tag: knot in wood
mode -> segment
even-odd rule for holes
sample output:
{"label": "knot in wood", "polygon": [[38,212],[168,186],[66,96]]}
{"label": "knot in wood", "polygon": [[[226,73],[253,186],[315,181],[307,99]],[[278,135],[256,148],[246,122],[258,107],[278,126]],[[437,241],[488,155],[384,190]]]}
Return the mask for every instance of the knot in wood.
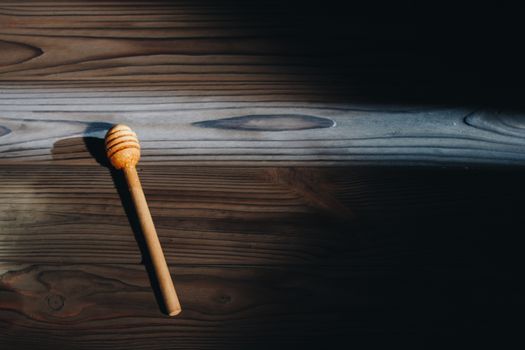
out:
{"label": "knot in wood", "polygon": [[48,305],[52,310],[57,311],[58,311],[63,308],[65,298],[61,295],[56,294],[52,294],[47,297],[47,301]]}

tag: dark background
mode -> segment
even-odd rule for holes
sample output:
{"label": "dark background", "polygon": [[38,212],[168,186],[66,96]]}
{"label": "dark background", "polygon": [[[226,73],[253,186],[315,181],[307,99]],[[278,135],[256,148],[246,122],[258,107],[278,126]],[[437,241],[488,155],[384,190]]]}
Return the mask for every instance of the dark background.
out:
{"label": "dark background", "polygon": [[[288,44],[302,46],[307,52],[323,57],[318,68],[327,73],[336,73],[344,81],[355,83],[359,81],[363,98],[377,102],[449,103],[498,107],[505,106],[522,107],[522,97],[524,76],[522,43],[523,39],[523,10],[519,5],[500,2],[488,3],[397,1],[381,1],[347,2],[327,1],[315,3],[293,1],[273,6],[283,12],[276,15],[282,22],[291,25],[282,32],[281,39]],[[252,3],[246,6],[256,9],[260,6],[272,6]]]}

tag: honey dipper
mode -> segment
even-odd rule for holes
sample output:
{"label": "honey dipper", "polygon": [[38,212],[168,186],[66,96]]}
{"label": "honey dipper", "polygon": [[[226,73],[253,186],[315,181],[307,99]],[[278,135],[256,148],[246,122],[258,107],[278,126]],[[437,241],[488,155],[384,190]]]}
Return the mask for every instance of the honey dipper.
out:
{"label": "honey dipper", "polygon": [[171,316],[175,316],[181,312],[181,308],[163,252],[154,225],[141,185],[136,168],[136,165],[140,158],[140,147],[137,136],[128,126],[119,124],[112,127],[107,133],[105,137],[105,145],[107,157],[115,168],[123,171],[140,224],[141,229],[161,292],[167,312]]}

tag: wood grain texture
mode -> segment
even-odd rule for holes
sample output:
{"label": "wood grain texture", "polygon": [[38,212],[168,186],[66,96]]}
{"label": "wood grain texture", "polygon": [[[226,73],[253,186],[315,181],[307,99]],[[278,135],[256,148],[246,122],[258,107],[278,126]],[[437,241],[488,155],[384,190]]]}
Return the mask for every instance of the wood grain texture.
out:
{"label": "wood grain texture", "polygon": [[[125,1],[101,4],[86,1],[74,1],[70,3],[56,2],[34,3],[29,6],[3,1],[1,11],[0,40],[12,50],[0,71],[3,80],[65,80],[186,81],[252,81],[307,81],[311,79],[329,81],[340,79],[334,70],[329,76],[320,73],[317,68],[325,61],[321,58],[345,52],[345,39],[333,32],[334,39],[339,45],[325,45],[328,52],[321,55],[311,51],[312,40],[294,26],[294,21],[306,20],[298,10],[291,18],[285,7],[271,5],[197,1],[186,4],[162,1],[146,2]],[[364,54],[353,59],[365,68],[374,58],[374,54]]]}
{"label": "wood grain texture", "polygon": [[[135,105],[129,100],[109,96],[105,98],[68,99],[53,103],[53,98],[20,104],[13,98],[7,99],[0,121],[2,133],[0,137],[0,163],[7,164],[14,162],[57,162],[68,164],[94,164],[93,155],[82,146],[86,137],[101,138],[112,124],[125,123],[137,131],[143,149],[141,162],[151,164],[189,165],[196,162],[202,165],[224,164],[267,165],[276,164],[347,165],[352,164],[415,165],[473,165],[480,164],[523,165],[525,160],[524,116],[519,113],[509,113],[438,108],[434,109],[378,111],[348,107],[336,108],[332,105],[320,105],[289,103],[219,102],[207,102],[197,97],[184,109],[185,103],[159,104],[148,98],[134,98]],[[73,153],[62,145],[78,144]],[[291,112],[300,113],[300,117],[289,117]],[[115,105],[118,100],[123,104]]]}
{"label": "wood grain texture", "polygon": [[499,323],[512,326],[505,318],[497,320],[523,294],[523,285],[517,278],[520,272],[512,268],[500,275],[499,270],[488,272],[483,270],[487,265],[466,268],[466,264],[456,265],[456,270],[440,270],[439,266],[406,266],[402,269],[377,270],[300,268],[296,267],[176,267],[171,271],[179,277],[178,287],[186,308],[180,318],[167,318],[160,315],[143,268],[139,266],[101,265],[3,265],[0,271],[0,320],[3,324],[0,335],[10,345],[43,348],[51,346],[81,348],[104,347],[111,346],[118,349],[127,347],[160,349],[167,347],[180,348],[245,347],[249,345],[258,348],[266,346],[309,346],[311,342],[335,345],[349,335],[355,336],[354,340],[378,341],[372,336],[400,334],[404,335],[452,336],[458,331],[468,335],[483,329],[487,330]]}
{"label": "wood grain texture", "polygon": [[[402,169],[388,168],[295,168],[143,167],[139,170],[143,186],[168,263],[183,264],[234,264],[257,265],[359,263],[368,259],[386,259],[395,262],[411,239],[418,239],[419,225],[424,225],[424,235],[432,236],[442,230],[453,236],[464,236],[483,225],[512,225],[519,222],[523,187],[523,173],[473,170]],[[140,263],[141,257],[132,228],[136,224],[130,211],[124,179],[116,177],[114,182],[108,169],[89,166],[17,166],[3,166],[0,173],[0,259],[4,261],[42,263]],[[436,221],[437,216],[439,223],[428,227],[424,220]],[[481,217],[470,223],[473,216]]]}
{"label": "wood grain texture", "polygon": [[[250,264],[296,262],[315,260],[317,255],[327,255],[330,247],[335,248],[337,243],[326,240],[327,247],[319,241],[322,231],[330,230],[331,203],[337,200],[325,194],[331,201],[326,205],[321,198],[318,203],[303,200],[301,194],[275,182],[275,177],[264,169],[188,168],[141,168],[141,178],[162,244],[169,261],[180,263],[217,263],[221,264],[244,263]],[[3,168],[0,172],[2,179],[2,229],[4,261],[106,262],[135,263],[140,262],[140,254],[125,210],[109,171],[103,168],[68,166],[50,167],[15,166]],[[127,188],[122,178],[115,177],[120,190]],[[40,242],[42,246],[25,249],[23,241],[31,244]],[[67,248],[62,245],[69,240],[74,243]],[[320,215],[310,216],[319,211]]]}
{"label": "wood grain texture", "polygon": [[[445,336],[448,348],[463,336],[471,347],[486,334],[522,345],[523,272],[523,218],[525,118],[519,68],[524,60],[500,46],[490,47],[491,38],[519,42],[497,32],[502,27],[454,9],[457,19],[482,34],[483,50],[476,50],[476,39],[457,30],[454,22],[437,10],[411,17],[406,10],[417,4],[353,2],[350,10],[330,4],[286,6],[281,2],[164,1],[31,0],[0,2],[0,344],[2,349],[232,349],[359,348],[383,340],[392,349],[397,339],[417,341],[420,348]],[[116,123],[127,123],[137,132],[144,152],[138,171],[185,311],[176,320],[162,316],[147,260],[142,258],[143,245],[122,176],[108,169],[101,138]],[[450,36],[440,42],[425,25]],[[519,85],[503,84],[499,76],[519,81]],[[437,13],[435,22],[427,13]]]}
{"label": "wood grain texture", "polygon": [[520,327],[511,319],[519,319],[522,296],[524,291],[520,270],[508,262],[524,262],[518,254],[513,261],[484,262],[485,256],[465,263],[460,255],[436,255],[432,264],[420,264],[421,252],[410,250],[414,255],[404,264],[393,268],[388,263],[374,269],[351,266],[326,269],[314,267],[270,267],[184,266],[172,268],[172,273],[178,276],[177,286],[185,309],[179,318],[168,318],[160,314],[143,267],[130,265],[48,265],[0,264],[0,335],[4,346],[33,349],[77,349],[110,348],[114,349],[243,348],[290,347],[317,348],[322,345],[337,346],[351,338],[355,345],[373,345],[402,340],[424,342],[424,338],[453,340],[464,339],[475,343],[486,338],[479,333],[490,334],[496,338],[520,334]]}
{"label": "wood grain texture", "polygon": [[[335,336],[340,338],[344,329],[334,327],[334,321],[346,319],[345,313],[359,300],[370,299],[361,288],[346,289],[347,282],[336,275],[324,275],[319,272],[302,269],[213,267],[183,267],[171,269],[178,278],[177,286],[185,307],[179,318],[165,318],[159,312],[144,269],[138,266],[62,265],[2,265],[0,269],[0,321],[1,325],[0,336],[6,345],[30,348],[46,348],[51,347],[81,349],[111,347],[118,350],[131,347],[139,349],[192,348],[234,348],[294,345],[307,345],[309,341]],[[356,298],[351,302],[346,302],[342,297],[353,293]],[[354,323],[356,327],[363,328],[367,325]]]}
{"label": "wood grain texture", "polygon": [[[438,53],[411,49],[411,43],[422,41],[414,33],[409,17],[384,30],[375,24],[390,23],[389,16],[365,16],[359,10],[341,13],[302,6],[291,11],[284,6],[200,2],[100,2],[82,1],[60,2],[1,2],[0,14],[0,163],[54,161],[54,145],[75,137],[100,137],[112,124],[124,122],[137,131],[144,146],[143,162],[178,164],[265,164],[269,163],[343,165],[368,163],[379,164],[495,164],[524,165],[524,113],[507,111],[508,103],[492,109],[483,94],[474,92],[472,85],[453,78],[462,74],[447,71]],[[89,163],[91,156],[82,153],[59,157],[62,163]],[[456,95],[462,98],[440,100],[440,96]],[[450,77],[444,84],[437,83],[441,76]],[[308,25],[313,17],[318,19],[317,26]],[[410,86],[411,92],[403,94],[404,86]],[[477,95],[477,100],[467,99],[468,94]],[[438,91],[428,92],[428,86]]]}

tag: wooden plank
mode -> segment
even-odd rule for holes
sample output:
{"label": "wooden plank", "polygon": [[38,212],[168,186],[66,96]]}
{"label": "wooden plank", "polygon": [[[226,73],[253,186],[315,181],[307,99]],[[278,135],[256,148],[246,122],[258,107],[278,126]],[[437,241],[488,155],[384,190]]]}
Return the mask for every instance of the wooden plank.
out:
{"label": "wooden plank", "polygon": [[487,265],[465,264],[459,256],[452,260],[444,254],[431,265],[413,265],[417,260],[407,255],[408,263],[394,267],[385,263],[384,269],[363,269],[350,266],[326,269],[310,266],[306,268],[287,266],[274,267],[176,266],[172,270],[184,309],[179,318],[169,318],[161,314],[150,286],[146,272],[142,266],[124,265],[46,265],[0,264],[0,338],[6,347],[21,349],[43,349],[52,347],[74,349],[110,348],[115,349],[243,348],[298,347],[312,348],[322,345],[338,346],[351,338],[353,344],[384,342],[384,337],[431,337],[470,338],[482,331],[497,335],[504,334],[512,338],[522,333],[512,321],[523,294],[519,268],[502,261]]}
{"label": "wooden plank", "polygon": [[359,304],[374,297],[365,294],[364,285],[347,289],[348,282],[336,275],[291,268],[176,267],[172,269],[180,297],[184,304],[183,314],[176,318],[169,318],[161,314],[150,286],[146,272],[142,266],[60,265],[2,265],[0,269],[0,337],[3,344],[19,348],[42,348],[51,347],[81,349],[110,347],[114,349],[131,348],[137,349],[222,348],[292,344],[303,344],[326,337],[341,337],[345,327],[351,326],[361,330],[367,326],[349,318],[351,307],[360,308]]}
{"label": "wooden plank", "polygon": [[[320,7],[215,2],[36,0],[28,1],[0,1],[0,344],[7,349],[80,349],[335,348],[371,342],[386,335],[435,338],[463,334],[471,341],[480,334],[521,333],[517,319],[523,293],[523,217],[524,113],[507,102],[494,108],[493,91],[501,88],[486,70],[488,65],[498,67],[497,76],[519,76],[520,59],[508,54],[501,62],[463,49],[463,37],[450,28],[468,59],[458,65],[446,59],[458,55],[458,50],[434,49],[435,42],[413,24],[422,21],[415,16],[380,15],[374,5],[354,4],[352,12]],[[179,319],[162,316],[147,263],[140,265],[143,246],[121,175],[106,169],[101,137],[113,123],[130,123],[142,140],[141,179],[185,310]],[[391,165],[461,165],[453,168],[399,168]],[[522,166],[502,169],[469,167],[482,164]],[[503,83],[510,92],[521,99],[520,90]],[[404,13],[404,5],[397,3],[389,8]],[[423,40],[431,50],[419,50]]]}
{"label": "wooden plank", "polygon": [[[337,168],[281,168],[155,167],[143,166],[139,171],[157,228],[169,262],[181,264],[237,264],[250,265],[315,264],[332,265],[347,262],[359,264],[370,259],[378,261],[396,261],[411,240],[431,239],[444,235],[453,239],[471,237],[476,230],[487,234],[507,228],[510,236],[522,216],[520,212],[523,189],[523,173],[519,171],[470,170],[462,169]],[[50,263],[140,263],[140,235],[135,236],[133,230],[136,225],[124,182],[117,176],[114,182],[109,171],[103,167],[83,166],[3,166],[0,171],[0,261]]]}
{"label": "wooden plank", "polygon": [[[524,115],[517,113],[506,113],[483,110],[477,111],[460,108],[444,108],[374,110],[335,105],[289,102],[213,102],[214,98],[193,97],[190,103],[176,102],[177,97],[164,98],[166,105],[155,98],[120,98],[107,93],[106,97],[39,98],[11,97],[2,100],[0,123],[0,163],[5,164],[15,162],[57,162],[69,164],[94,164],[93,153],[107,129],[114,123],[127,123],[138,133],[143,149],[142,163],[181,165],[199,164],[204,165],[222,164],[243,165],[283,164],[338,165],[365,164],[416,164],[420,165],[439,164],[474,165],[478,164],[525,165]],[[86,143],[94,149],[86,150]]]}
{"label": "wooden plank", "polygon": [[[305,6],[295,7],[199,2],[186,3],[125,1],[108,3],[35,1],[31,2],[1,2],[0,14],[0,163],[37,161],[88,164],[92,160],[86,151],[70,154],[60,145],[83,141],[69,138],[100,137],[111,124],[124,122],[136,129],[144,145],[144,162],[159,164],[219,164],[254,165],[284,163],[289,165],[416,164],[486,164],[525,165],[523,112],[503,112],[478,106],[491,106],[487,91],[478,93],[475,80],[465,82],[456,75],[435,51],[415,50],[410,45],[422,42],[414,33],[411,19],[392,16],[364,16],[362,10],[337,12],[338,7],[325,10]],[[393,17],[396,25],[384,30]],[[401,15],[403,6],[395,5]]]}
{"label": "wooden plank", "polygon": [[[308,46],[309,40],[296,29],[292,34],[293,40],[283,40],[278,38],[290,36],[291,21],[286,21],[286,11],[273,6],[212,6],[196,3],[191,6],[149,4],[145,9],[134,2],[123,2],[98,8],[87,3],[72,7],[61,3],[44,5],[36,8],[4,4],[0,12],[0,40],[3,50],[10,52],[0,58],[0,80],[29,80],[64,81],[90,80],[159,81],[299,81],[318,80],[329,81],[331,77],[319,73],[318,69],[325,61]],[[323,57],[344,52],[344,40],[339,39]],[[373,59],[373,54],[364,54],[353,59],[363,67],[370,63],[366,61]],[[337,79],[338,74],[332,71],[331,78]]]}
{"label": "wooden plank", "polygon": [[[4,1],[0,10],[0,41],[3,49],[10,52],[0,57],[0,80],[37,81],[119,80],[130,81],[279,81],[342,81],[341,73],[350,58],[353,72],[377,70],[388,71],[390,66],[378,68],[378,64],[387,56],[393,60],[407,59],[429,61],[426,57],[415,52],[401,54],[398,45],[390,44],[379,50],[377,43],[369,44],[370,34],[379,32],[370,19],[365,19],[352,13],[345,14],[344,18],[353,18],[344,24],[344,29],[334,21],[324,21],[318,9],[313,16],[304,5],[295,9],[269,4],[196,1],[186,4],[159,2],[138,3],[134,1],[123,1],[101,5],[83,1],[33,3],[29,6]],[[407,37],[395,36],[410,33],[410,25],[398,25],[399,30],[381,34],[384,43],[388,38],[399,44]],[[349,44],[360,52],[347,53]],[[316,26],[304,24],[316,19]],[[336,10],[329,15],[340,17]],[[341,69],[332,69],[335,63]]]}

